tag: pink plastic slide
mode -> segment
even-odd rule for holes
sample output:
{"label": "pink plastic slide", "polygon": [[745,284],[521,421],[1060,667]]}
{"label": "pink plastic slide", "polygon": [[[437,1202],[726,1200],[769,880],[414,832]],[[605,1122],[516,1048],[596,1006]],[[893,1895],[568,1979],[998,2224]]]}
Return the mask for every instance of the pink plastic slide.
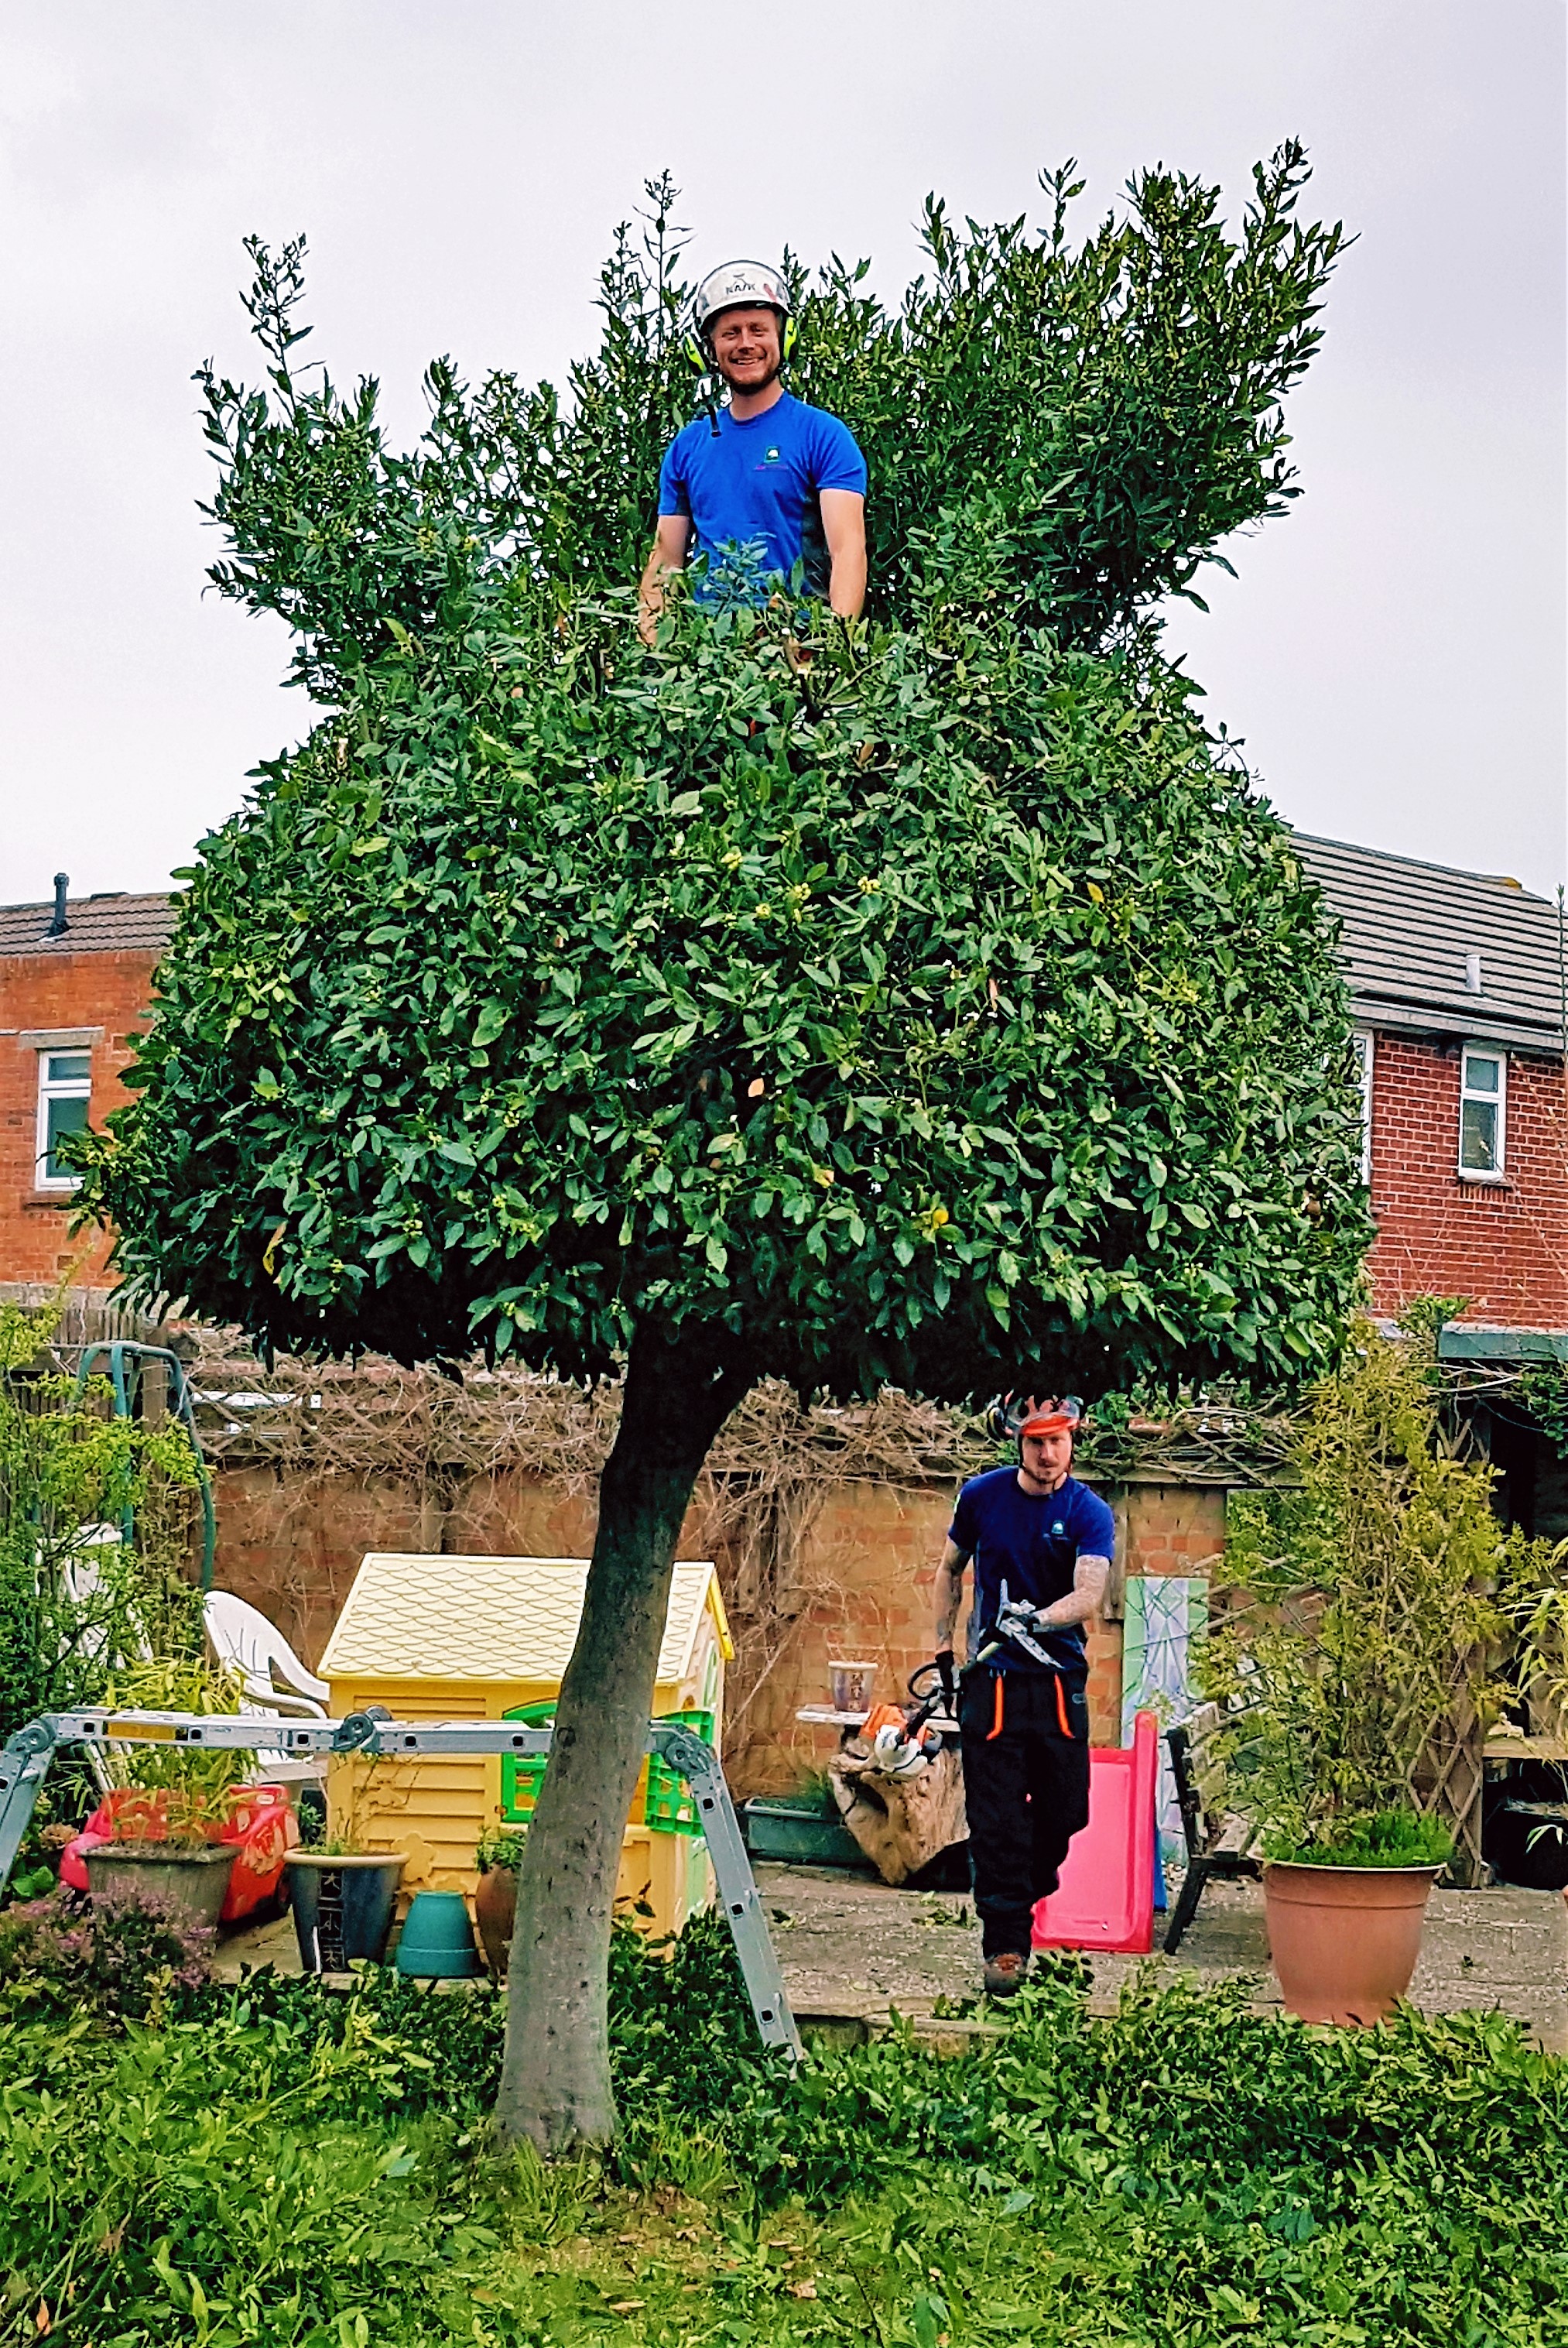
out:
{"label": "pink plastic slide", "polygon": [[1158,1720],[1152,1711],[1136,1714],[1131,1748],[1096,1748],[1091,1754],[1090,1824],[1071,1843],[1057,1892],[1036,1906],[1032,1939],[1034,1948],[1061,1947],[1131,1953],[1151,1952],[1153,1931],[1153,1813],[1158,1766]]}

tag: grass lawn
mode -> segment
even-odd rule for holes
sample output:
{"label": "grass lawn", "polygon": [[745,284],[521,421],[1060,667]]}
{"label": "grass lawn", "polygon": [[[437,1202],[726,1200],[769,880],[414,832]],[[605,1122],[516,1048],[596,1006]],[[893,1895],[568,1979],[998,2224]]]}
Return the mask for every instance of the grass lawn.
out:
{"label": "grass lawn", "polygon": [[703,1919],[665,1964],[628,1938],[617,1950],[612,2011],[626,2138],[607,2165],[497,2153],[485,2125],[499,2050],[495,2002],[429,1994],[382,1974],[347,1999],[273,1977],[175,1996],[139,2025],[53,2009],[23,1980],[0,2030],[0,2342],[105,2347],[414,2348],[414,2343],[870,2342],[954,2348],[991,2342],[1203,2343],[1568,2343],[1568,2065],[1532,2052],[1501,2018],[1399,2019],[1376,2033],[1332,2034],[1252,2016],[1228,1993],[1133,1990],[1110,2021],[1084,2014],[1081,1969],[1063,1959],[1020,2002],[1004,2036],[948,2062],[901,2040],[812,2058],[797,2079],[756,2054],[722,1931]]}

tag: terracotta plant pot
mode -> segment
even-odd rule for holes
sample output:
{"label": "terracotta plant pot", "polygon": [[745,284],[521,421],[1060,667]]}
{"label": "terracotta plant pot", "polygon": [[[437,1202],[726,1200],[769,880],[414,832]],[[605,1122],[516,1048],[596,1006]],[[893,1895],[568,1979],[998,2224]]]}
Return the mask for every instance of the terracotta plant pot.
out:
{"label": "terracotta plant pot", "polygon": [[1385,2016],[1406,1993],[1415,1971],[1430,1890],[1441,1869],[1436,1866],[1379,1869],[1269,1862],[1264,1869],[1266,1911],[1272,1961],[1287,2010],[1307,2022],[1367,2025]]}
{"label": "terracotta plant pot", "polygon": [[489,1868],[479,1875],[474,1900],[475,1919],[492,1982],[499,1985],[506,1981],[514,1927],[518,1875],[512,1868]]}
{"label": "terracotta plant pot", "polygon": [[108,1900],[148,1894],[191,1926],[215,1931],[237,1854],[235,1847],[211,1844],[182,1844],[163,1840],[101,1844],[87,1852],[86,1864],[93,1898]]}

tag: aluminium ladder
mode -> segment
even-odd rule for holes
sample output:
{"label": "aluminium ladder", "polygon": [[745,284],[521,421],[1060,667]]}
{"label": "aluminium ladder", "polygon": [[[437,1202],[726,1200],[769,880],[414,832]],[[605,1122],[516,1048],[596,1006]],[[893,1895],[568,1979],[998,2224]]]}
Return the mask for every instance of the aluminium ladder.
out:
{"label": "aluminium ladder", "polygon": [[[0,1890],[7,1880],[53,1756],[62,1745],[163,1743],[209,1749],[251,1751],[259,1746],[293,1755],[359,1756],[366,1758],[480,1757],[501,1754],[533,1759],[549,1755],[553,1730],[499,1721],[399,1722],[377,1707],[340,1720],[293,1720],[95,1707],[45,1715],[15,1733],[0,1751]],[[733,1803],[717,1756],[686,1726],[652,1720],[647,1746],[690,1786],[760,2037],[797,2060],[802,2046]]]}

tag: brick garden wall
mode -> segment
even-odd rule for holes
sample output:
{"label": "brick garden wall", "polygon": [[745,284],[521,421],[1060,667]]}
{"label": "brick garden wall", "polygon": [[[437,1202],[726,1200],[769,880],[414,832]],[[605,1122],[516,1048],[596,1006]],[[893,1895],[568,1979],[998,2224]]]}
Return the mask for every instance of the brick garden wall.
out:
{"label": "brick garden wall", "polygon": [[96,1027],[103,1031],[91,1048],[90,1123],[96,1127],[128,1097],[118,1077],[133,1055],[128,1036],[149,1004],[155,953],[128,950],[73,955],[68,953],[0,957],[0,1282],[54,1284],[64,1272],[79,1262],[78,1280],[88,1287],[106,1284],[109,1240],[102,1234],[69,1236],[70,1195],[37,1191],[36,1177],[38,1051],[21,1039],[30,1032]]}
{"label": "brick garden wall", "polygon": [[1461,1179],[1457,1169],[1460,1063],[1458,1049],[1379,1033],[1376,1038],[1372,1091],[1372,1204],[1378,1232],[1369,1261],[1377,1311],[1394,1316],[1410,1296],[1462,1293],[1472,1299],[1467,1320],[1512,1327],[1568,1329],[1568,1092],[1561,1061],[1509,1054],[1504,1181]]}
{"label": "brick garden wall", "polygon": [[[757,1624],[744,1615],[731,1560],[718,1560],[737,1629],[738,1662],[732,1673],[724,1758],[738,1795],[786,1789],[831,1756],[837,1734],[796,1723],[797,1707],[827,1701],[829,1659],[873,1660],[879,1668],[879,1695],[893,1698],[916,1665],[929,1659],[934,1573],[953,1498],[948,1488],[900,1488],[866,1483],[830,1488],[781,1592],[777,1614]],[[594,1537],[594,1499],[515,1472],[474,1478],[441,1502],[412,1479],[354,1477],[308,1478],[258,1466],[219,1472],[217,1581],[268,1612],[313,1667],[365,1550],[443,1550],[451,1554],[587,1555]],[[1142,1484],[1107,1490],[1118,1517],[1120,1561],[1130,1573],[1194,1573],[1224,1546],[1225,1498],[1220,1490]],[[1098,1743],[1119,1742],[1122,1632],[1117,1619],[1098,1626],[1091,1644],[1091,1733]],[[700,1523],[692,1522],[682,1553],[702,1555]]]}

